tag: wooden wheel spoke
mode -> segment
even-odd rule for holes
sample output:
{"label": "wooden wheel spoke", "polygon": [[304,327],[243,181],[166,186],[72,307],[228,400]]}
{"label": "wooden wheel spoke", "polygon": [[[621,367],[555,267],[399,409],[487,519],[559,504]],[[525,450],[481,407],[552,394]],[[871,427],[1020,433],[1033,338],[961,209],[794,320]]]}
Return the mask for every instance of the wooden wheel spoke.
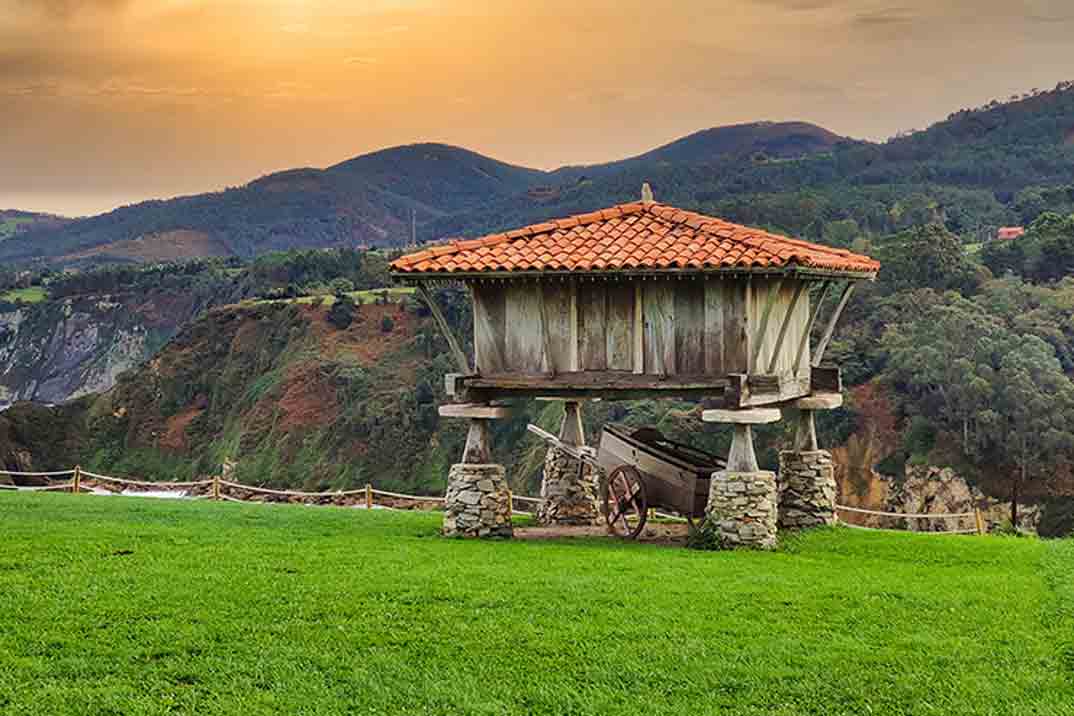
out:
{"label": "wooden wheel spoke", "polygon": [[630,465],[622,465],[610,473],[605,485],[605,519],[610,530],[627,538],[635,538],[643,528],[646,520],[645,490],[641,475]]}

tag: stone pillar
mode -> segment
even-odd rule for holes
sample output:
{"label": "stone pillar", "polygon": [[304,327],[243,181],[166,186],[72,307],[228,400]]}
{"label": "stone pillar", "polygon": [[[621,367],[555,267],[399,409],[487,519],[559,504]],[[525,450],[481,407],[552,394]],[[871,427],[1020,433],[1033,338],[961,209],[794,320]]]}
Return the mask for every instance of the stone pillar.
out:
{"label": "stone pillar", "polygon": [[489,427],[490,420],[508,416],[508,409],[496,406],[469,404],[441,405],[440,412],[441,416],[469,418],[470,424],[462,463],[454,464],[450,469],[445,501],[445,509],[442,532],[445,536],[460,537],[512,537],[510,493],[503,466],[491,463]]}
{"label": "stone pillar", "polygon": [[780,458],[779,510],[779,527],[787,529],[798,529],[836,524],[836,485],[831,454],[823,450],[808,451],[781,451]]}
{"label": "stone pillar", "polygon": [[774,472],[759,470],[752,440],[752,425],[770,423],[781,419],[780,411],[775,409],[749,409],[745,410],[708,410],[703,413],[704,421],[733,424],[734,432],[726,469],[712,474],[705,520],[715,531],[720,546],[731,548],[744,547],[771,549],[777,545],[778,492]]}
{"label": "stone pillar", "polygon": [[[554,446],[548,448],[545,459],[541,491],[541,499],[536,514],[537,523],[544,525],[592,525],[600,521],[600,510],[597,498],[599,474],[592,466],[574,458],[560,448]],[[581,417],[580,402],[567,400],[564,404],[564,414],[559,435],[561,441],[569,445],[584,446],[585,440]]]}
{"label": "stone pillar", "polygon": [[819,448],[815,428],[815,411],[819,409],[833,409],[842,405],[842,394],[813,394],[795,401],[794,405],[799,410],[794,449],[780,452],[779,523],[781,528],[794,529],[831,525],[836,523],[836,486],[831,454]]}

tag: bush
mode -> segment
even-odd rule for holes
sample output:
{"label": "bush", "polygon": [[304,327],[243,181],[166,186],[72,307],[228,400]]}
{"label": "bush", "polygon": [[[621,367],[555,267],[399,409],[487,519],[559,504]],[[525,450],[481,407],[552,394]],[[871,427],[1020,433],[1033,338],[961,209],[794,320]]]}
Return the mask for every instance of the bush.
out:
{"label": "bush", "polygon": [[356,311],[356,305],[352,297],[347,294],[343,294],[337,298],[328,312],[326,319],[329,323],[338,329],[343,330],[347,329],[352,323],[355,317]]}

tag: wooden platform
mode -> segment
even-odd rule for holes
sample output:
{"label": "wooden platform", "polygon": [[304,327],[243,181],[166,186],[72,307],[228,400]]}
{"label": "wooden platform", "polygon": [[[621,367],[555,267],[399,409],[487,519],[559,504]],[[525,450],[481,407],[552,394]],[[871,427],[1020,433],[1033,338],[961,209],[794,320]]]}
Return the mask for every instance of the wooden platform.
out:
{"label": "wooden platform", "polygon": [[497,374],[481,376],[468,376],[462,379],[466,390],[472,395],[487,394],[494,397],[561,397],[627,399],[667,396],[720,399],[731,382],[727,379],[708,376],[659,376],[612,371],[584,371],[551,375]]}

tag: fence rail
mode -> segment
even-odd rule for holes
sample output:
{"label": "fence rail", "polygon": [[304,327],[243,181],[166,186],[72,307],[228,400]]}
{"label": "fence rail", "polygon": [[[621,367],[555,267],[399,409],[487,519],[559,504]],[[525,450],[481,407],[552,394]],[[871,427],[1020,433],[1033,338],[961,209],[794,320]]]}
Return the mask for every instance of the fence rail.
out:
{"label": "fence rail", "polygon": [[[343,491],[304,492],[291,490],[278,490],[232,482],[216,476],[210,479],[185,482],[157,482],[105,475],[85,470],[78,466],[68,470],[36,472],[0,470],[0,476],[49,478],[71,476],[70,480],[62,483],[37,486],[0,485],[0,490],[36,492],[69,490],[76,493],[85,491],[84,479],[112,484],[164,490],[170,489],[186,491],[208,488],[208,494],[189,496],[193,499],[211,499],[231,502],[258,503],[262,501],[241,498],[226,494],[226,490],[287,498],[310,499],[341,499],[363,496],[365,508],[393,509],[394,506],[376,505],[375,496],[411,501],[417,504],[428,503],[444,503],[446,498],[439,496],[421,496],[376,489],[369,484],[362,488]],[[902,519],[975,519],[975,529],[938,531],[927,534],[984,534],[986,530],[980,510],[964,513],[893,513],[836,504],[837,511]],[[512,514],[532,516],[533,512],[514,509],[514,502],[540,504],[543,498],[511,494],[510,498]],[[654,516],[685,522],[685,518],[654,511]],[[891,531],[843,522],[845,526],[857,529]]]}

